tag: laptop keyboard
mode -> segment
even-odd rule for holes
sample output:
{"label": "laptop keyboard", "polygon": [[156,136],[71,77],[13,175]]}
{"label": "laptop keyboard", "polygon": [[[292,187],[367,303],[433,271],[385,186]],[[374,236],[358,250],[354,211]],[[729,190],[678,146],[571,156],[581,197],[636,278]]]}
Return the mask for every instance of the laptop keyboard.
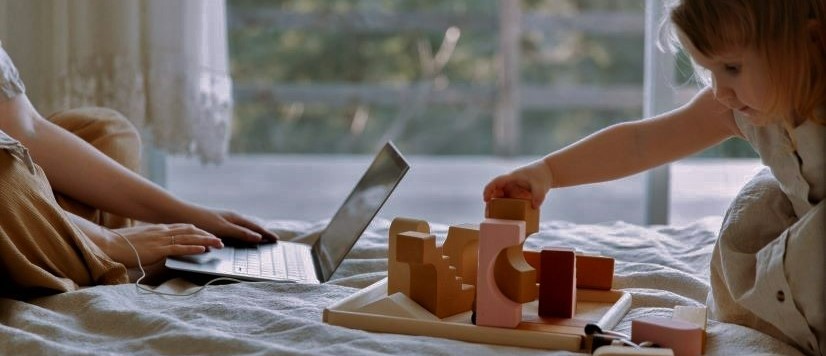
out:
{"label": "laptop keyboard", "polygon": [[270,279],[287,280],[303,280],[307,279],[306,275],[307,269],[312,267],[306,265],[307,261],[311,261],[309,249],[303,248],[294,244],[288,244],[280,243],[276,245],[265,245],[260,248],[236,248],[233,261],[233,271],[239,274]]}

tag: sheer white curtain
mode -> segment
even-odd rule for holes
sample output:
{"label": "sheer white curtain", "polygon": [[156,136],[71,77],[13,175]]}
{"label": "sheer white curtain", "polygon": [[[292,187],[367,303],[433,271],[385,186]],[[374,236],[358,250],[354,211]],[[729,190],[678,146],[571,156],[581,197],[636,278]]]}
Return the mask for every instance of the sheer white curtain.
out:
{"label": "sheer white curtain", "polygon": [[34,1],[0,0],[0,39],[16,64],[27,87],[27,94],[44,116],[62,109],[91,105],[111,107],[122,112],[138,126],[150,133],[156,146],[169,152],[193,154],[208,162],[221,161],[227,150],[232,113],[231,84],[228,65],[225,0],[38,0]]}

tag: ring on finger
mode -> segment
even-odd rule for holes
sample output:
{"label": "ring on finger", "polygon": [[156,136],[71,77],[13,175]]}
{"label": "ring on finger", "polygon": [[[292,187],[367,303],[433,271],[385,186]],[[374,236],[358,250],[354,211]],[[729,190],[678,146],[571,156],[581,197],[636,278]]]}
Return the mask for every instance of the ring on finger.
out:
{"label": "ring on finger", "polygon": [[173,235],[171,241],[171,245],[175,245],[176,243],[176,235]]}

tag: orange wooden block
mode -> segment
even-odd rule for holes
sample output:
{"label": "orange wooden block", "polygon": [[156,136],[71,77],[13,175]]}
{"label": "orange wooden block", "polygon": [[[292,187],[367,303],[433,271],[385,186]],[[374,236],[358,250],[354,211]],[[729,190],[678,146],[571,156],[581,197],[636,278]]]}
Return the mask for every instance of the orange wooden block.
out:
{"label": "orange wooden block", "polygon": [[522,315],[522,304],[512,300],[502,293],[495,279],[496,271],[496,261],[500,253],[513,246],[520,246],[525,240],[525,221],[494,219],[485,219],[480,225],[476,305],[476,325],[514,328],[520,323]]}
{"label": "orange wooden block", "polygon": [[429,224],[423,220],[401,217],[397,217],[392,222],[389,229],[388,240],[388,274],[387,293],[390,295],[399,292],[409,295],[410,281],[410,277],[409,266],[405,263],[401,263],[397,261],[397,234],[403,232],[410,231],[414,231],[426,233],[430,232]]}
{"label": "orange wooden block", "polygon": [[577,287],[581,288],[605,290],[611,290],[613,282],[614,270],[614,259],[610,257],[594,255],[581,254],[577,254],[576,259],[576,277]]}
{"label": "orange wooden block", "polygon": [[540,279],[538,314],[544,317],[550,317],[573,318],[576,308],[576,261],[577,257],[574,250],[569,248],[544,248],[540,254],[540,261],[543,272]]}
{"label": "orange wooden block", "polygon": [[522,244],[509,247],[501,251],[497,257],[494,268],[494,277],[499,290],[507,297],[515,302],[522,303],[526,303],[537,299],[538,289],[536,280],[536,270],[527,263],[522,252]]}
{"label": "orange wooden block", "polygon": [[526,237],[539,231],[539,209],[532,208],[530,200],[507,198],[495,198],[486,204],[485,213],[485,218],[515,220],[521,220],[526,222]]}
{"label": "orange wooden block", "polygon": [[464,283],[476,285],[477,275],[478,249],[479,231],[479,224],[461,224],[463,225],[451,226],[449,227],[446,239],[442,247],[442,253],[450,258],[450,264],[456,268],[458,275],[462,277]]}
{"label": "orange wooden block", "polygon": [[476,288],[472,285],[462,283],[462,278],[456,275],[456,269],[449,264],[448,257],[440,254],[436,247],[434,235],[415,231],[408,231],[397,234],[397,262],[408,263],[410,270],[410,292],[406,295],[439,318],[443,318],[457,313],[471,310]]}
{"label": "orange wooden block", "polygon": [[[576,272],[577,288],[588,289],[611,290],[613,281],[614,271],[614,259],[610,257],[596,255],[576,254]],[[526,262],[537,270],[537,283],[541,280],[540,251],[523,250]]]}

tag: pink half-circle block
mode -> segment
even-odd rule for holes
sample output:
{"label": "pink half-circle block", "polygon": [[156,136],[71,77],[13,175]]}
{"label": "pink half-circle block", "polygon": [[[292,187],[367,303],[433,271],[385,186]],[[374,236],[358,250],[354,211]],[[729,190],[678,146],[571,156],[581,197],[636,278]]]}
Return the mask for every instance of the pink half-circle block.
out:
{"label": "pink half-circle block", "polygon": [[675,356],[694,356],[702,354],[702,344],[703,330],[698,326],[688,322],[675,319],[659,317],[642,317],[632,321],[632,342],[639,343],[647,341],[652,342],[661,347],[669,348],[674,351]]}

